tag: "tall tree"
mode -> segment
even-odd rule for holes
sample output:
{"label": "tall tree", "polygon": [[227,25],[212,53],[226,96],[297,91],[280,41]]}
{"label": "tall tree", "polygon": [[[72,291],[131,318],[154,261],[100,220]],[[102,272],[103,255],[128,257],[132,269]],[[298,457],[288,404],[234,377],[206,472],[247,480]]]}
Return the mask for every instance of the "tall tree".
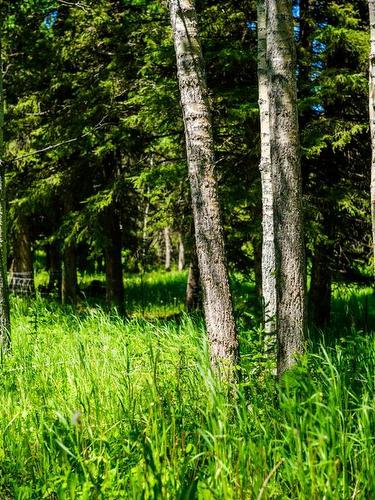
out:
{"label": "tall tree", "polygon": [[258,0],[257,6],[258,34],[258,73],[259,95],[260,124],[261,144],[261,160],[260,164],[262,191],[262,224],[263,228],[262,235],[262,290],[264,313],[264,325],[266,337],[265,349],[268,350],[270,343],[272,334],[275,333],[276,311],[276,289],[275,270],[276,268],[275,257],[273,201],[270,138],[269,91],[266,54],[267,48],[266,6],[264,0]]}
{"label": "tall tree", "polygon": [[372,155],[371,166],[371,211],[372,233],[372,242],[374,266],[374,276],[375,274],[375,0],[368,0],[370,28],[370,46],[369,69],[369,102],[370,124]]}
{"label": "tall tree", "polygon": [[6,208],[5,172],[5,168],[3,159],[4,151],[3,133],[4,121],[4,103],[3,80],[2,51],[2,44],[1,40],[2,30],[2,20],[0,11],[0,348],[3,353],[10,348],[10,320],[9,303],[7,273],[7,247]]}
{"label": "tall tree", "polygon": [[276,268],[276,281],[277,303],[276,321],[278,344],[278,375],[280,376],[296,362],[296,356],[304,352],[304,336],[306,321],[305,262],[302,211],[302,195],[298,117],[297,110],[296,69],[291,0],[267,0],[267,55],[269,78],[271,164],[272,170]]}
{"label": "tall tree", "polygon": [[204,70],[204,62],[200,44],[194,0],[170,0],[169,4],[176,58],[185,132],[189,178],[190,182],[195,229],[196,246],[203,292],[204,307],[211,357],[213,365],[232,365],[237,362],[239,353],[237,335],[233,312],[225,254],[223,231],[221,220],[215,169],[214,148],[209,102]]}

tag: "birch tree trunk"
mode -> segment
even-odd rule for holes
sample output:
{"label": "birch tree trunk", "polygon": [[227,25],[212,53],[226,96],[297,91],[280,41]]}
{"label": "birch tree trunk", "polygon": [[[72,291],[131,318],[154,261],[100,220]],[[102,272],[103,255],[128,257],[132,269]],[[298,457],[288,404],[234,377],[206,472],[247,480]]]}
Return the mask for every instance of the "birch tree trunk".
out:
{"label": "birch tree trunk", "polygon": [[276,288],[275,271],[276,267],[275,258],[273,203],[270,136],[269,91],[266,52],[267,54],[267,42],[266,9],[265,0],[258,0],[257,7],[258,31],[258,74],[259,96],[260,125],[261,141],[261,159],[260,164],[262,195],[262,224],[263,228],[262,237],[262,293],[264,310],[263,314],[265,334],[266,335],[265,348],[266,352],[270,351],[276,328]]}
{"label": "birch tree trunk", "polygon": [[5,178],[5,168],[3,160],[4,150],[3,136],[4,118],[4,99],[2,73],[2,65],[1,24],[0,19],[0,349],[2,354],[10,349],[10,315],[7,272],[7,249],[6,212],[6,201]]}
{"label": "birch tree trunk", "polygon": [[371,143],[372,152],[371,169],[371,210],[372,232],[372,238],[374,274],[375,279],[375,0],[368,0],[370,25],[370,41],[369,74],[369,113],[370,121]]}
{"label": "birch tree trunk", "polygon": [[300,154],[297,103],[295,50],[293,35],[293,24],[290,0],[266,0],[267,12],[267,59],[269,75],[270,127],[271,160],[273,193],[274,227],[276,265],[276,292],[277,296],[276,321],[278,348],[278,375],[280,376],[296,362],[296,356],[304,352],[304,336],[306,323],[305,256],[302,214],[302,193],[300,163]]}
{"label": "birch tree trunk", "polygon": [[169,4],[177,64],[177,69],[185,130],[188,167],[195,227],[196,244],[203,295],[205,317],[212,363],[216,367],[222,365],[231,366],[238,361],[238,342],[233,312],[225,254],[223,232],[220,213],[215,169],[214,148],[208,95],[204,71],[204,63],[199,39],[197,17],[193,0],[169,0]]}
{"label": "birch tree trunk", "polygon": [[166,227],[163,232],[164,236],[165,252],[165,271],[170,271],[171,269],[171,258],[172,248],[170,234],[170,228]]}
{"label": "birch tree trunk", "polygon": [[178,234],[178,270],[181,271],[185,268],[185,246],[181,230]]}

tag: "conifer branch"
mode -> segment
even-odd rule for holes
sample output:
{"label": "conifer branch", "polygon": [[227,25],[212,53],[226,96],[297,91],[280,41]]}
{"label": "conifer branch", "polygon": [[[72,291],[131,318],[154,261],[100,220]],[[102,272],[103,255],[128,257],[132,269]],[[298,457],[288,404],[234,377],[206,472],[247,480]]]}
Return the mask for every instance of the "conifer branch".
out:
{"label": "conifer branch", "polygon": [[56,149],[60,147],[77,141],[87,136],[93,132],[102,128],[107,124],[102,122],[108,117],[104,116],[97,125],[96,124],[93,128],[81,135],[64,141],[62,141],[56,144],[47,146],[36,151],[24,154],[10,160],[14,162],[22,159],[37,155],[48,151]]}

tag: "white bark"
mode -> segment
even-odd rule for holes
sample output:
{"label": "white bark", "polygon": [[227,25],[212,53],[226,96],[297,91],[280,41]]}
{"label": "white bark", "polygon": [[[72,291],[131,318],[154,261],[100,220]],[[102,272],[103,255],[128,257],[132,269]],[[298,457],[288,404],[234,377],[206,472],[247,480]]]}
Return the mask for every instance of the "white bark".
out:
{"label": "white bark", "polygon": [[170,229],[171,228],[167,227],[164,230],[164,234],[165,254],[165,268],[166,272],[171,270],[171,258],[172,248],[170,234]]}
{"label": "white bark", "polygon": [[185,265],[185,247],[183,239],[182,234],[180,231],[178,234],[178,270],[181,271],[184,269]]}
{"label": "white bark", "polygon": [[276,302],[275,255],[272,182],[270,136],[270,126],[268,80],[266,53],[267,47],[266,10],[265,0],[258,0],[257,6],[258,34],[258,77],[261,145],[261,160],[260,164],[262,195],[262,224],[263,228],[262,241],[262,292],[264,308],[264,325],[266,337],[265,349],[268,353],[272,347],[273,336],[276,330]]}
{"label": "white bark", "polygon": [[213,366],[236,363],[238,359],[238,341],[233,313],[230,288],[226,264],[223,233],[220,214],[215,167],[213,138],[208,96],[204,72],[204,64],[200,45],[194,0],[170,0],[169,4],[177,63],[177,68],[185,130],[188,166],[195,228],[196,246],[203,292],[204,307],[211,357]]}
{"label": "white bark", "polygon": [[272,173],[276,268],[277,309],[276,319],[278,346],[278,372],[279,376],[296,362],[296,357],[304,351],[304,338],[306,319],[305,262],[302,211],[302,193],[300,163],[300,151],[297,106],[296,71],[295,51],[293,33],[293,24],[290,0],[266,0],[267,20],[267,58],[269,77],[270,123],[271,157]]}

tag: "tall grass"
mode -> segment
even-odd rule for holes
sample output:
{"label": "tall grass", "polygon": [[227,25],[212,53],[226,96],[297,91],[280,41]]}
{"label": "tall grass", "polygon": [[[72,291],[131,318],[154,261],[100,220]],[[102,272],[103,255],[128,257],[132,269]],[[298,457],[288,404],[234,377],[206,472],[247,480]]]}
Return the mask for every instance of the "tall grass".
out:
{"label": "tall grass", "polygon": [[1,361],[0,372],[0,498],[31,499],[78,499],[167,498],[238,499],[283,498],[342,499],[375,497],[375,475],[373,469],[375,450],[375,339],[372,333],[360,335],[348,327],[345,337],[329,346],[320,345],[279,386],[261,361],[260,332],[253,317],[247,322],[240,316],[242,343],[242,379],[236,394],[231,393],[210,373],[203,325],[200,319],[183,315],[176,321],[134,319],[126,321],[90,307],[79,314],[42,300],[32,301],[13,299],[13,354]]}

